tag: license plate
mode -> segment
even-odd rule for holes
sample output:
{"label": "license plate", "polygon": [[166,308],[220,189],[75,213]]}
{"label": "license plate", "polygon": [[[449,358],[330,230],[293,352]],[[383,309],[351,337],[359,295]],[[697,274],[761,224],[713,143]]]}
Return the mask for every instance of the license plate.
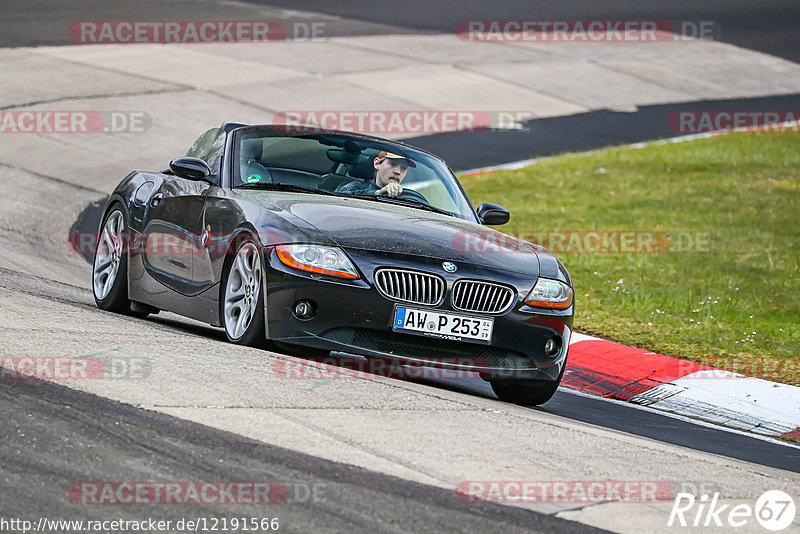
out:
{"label": "license plate", "polygon": [[397,306],[394,313],[393,330],[447,340],[481,342],[487,344],[491,342],[493,323],[493,318],[478,318],[449,313]]}

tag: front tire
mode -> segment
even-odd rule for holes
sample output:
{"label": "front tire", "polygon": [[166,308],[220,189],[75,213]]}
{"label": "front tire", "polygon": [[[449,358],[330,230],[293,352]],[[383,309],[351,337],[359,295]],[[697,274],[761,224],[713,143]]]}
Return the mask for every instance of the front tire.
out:
{"label": "front tire", "polygon": [[222,287],[221,310],[225,332],[229,341],[237,344],[256,347],[266,345],[264,306],[263,270],[260,252],[251,239],[240,241],[231,260],[226,264]]}
{"label": "front tire", "polygon": [[131,314],[128,296],[127,263],[128,230],[122,208],[118,205],[109,211],[104,221],[95,252],[92,277],[93,294],[97,306],[101,309],[117,313]]}
{"label": "front tire", "polygon": [[556,381],[494,381],[490,382],[492,388],[497,397],[502,401],[525,406],[537,406],[545,403],[550,400],[555,393],[562,379],[566,365],[566,360]]}

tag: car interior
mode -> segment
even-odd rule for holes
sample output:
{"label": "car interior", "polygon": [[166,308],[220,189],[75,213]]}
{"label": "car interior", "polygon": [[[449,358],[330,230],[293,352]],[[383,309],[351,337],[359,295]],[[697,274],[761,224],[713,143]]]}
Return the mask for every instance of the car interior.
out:
{"label": "car interior", "polygon": [[[357,181],[364,182],[372,180],[375,176],[374,159],[384,147],[377,145],[367,146],[342,136],[321,134],[312,136],[268,136],[258,135],[241,139],[239,147],[239,163],[233,187],[245,184],[280,184],[303,187],[328,192],[335,192],[344,185]],[[423,160],[416,160],[417,168],[409,168],[403,186],[407,200],[417,200],[452,213],[458,212],[459,208],[452,197],[459,192],[449,193],[444,182],[437,177],[436,172]],[[401,153],[401,149],[388,147]]]}
{"label": "car interior", "polygon": [[379,151],[375,148],[360,149],[353,141],[347,140],[342,148],[332,148],[322,143],[314,150],[310,150],[308,140],[292,138],[243,139],[240,150],[241,169],[239,173],[243,180],[256,174],[258,183],[276,183],[303,186],[331,192],[348,183],[355,181],[368,181],[373,179],[375,173],[373,162]]}
{"label": "car interior", "polygon": [[320,189],[326,191],[333,191],[342,185],[357,180],[371,180],[374,176],[373,160],[379,150],[367,148],[362,151],[349,140],[342,149],[332,148],[322,144],[315,150],[310,150],[308,141],[293,138],[244,139],[241,145],[241,168],[240,175],[243,179],[256,174],[260,183],[280,183]]}

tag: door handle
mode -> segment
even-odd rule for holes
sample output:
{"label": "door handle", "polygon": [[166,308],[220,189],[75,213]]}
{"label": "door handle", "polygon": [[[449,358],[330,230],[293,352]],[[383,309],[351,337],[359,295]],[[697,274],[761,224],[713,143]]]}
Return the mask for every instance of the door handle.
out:
{"label": "door handle", "polygon": [[154,207],[160,204],[161,200],[163,200],[164,196],[163,194],[159,193],[154,195],[153,196],[150,201],[150,207]]}

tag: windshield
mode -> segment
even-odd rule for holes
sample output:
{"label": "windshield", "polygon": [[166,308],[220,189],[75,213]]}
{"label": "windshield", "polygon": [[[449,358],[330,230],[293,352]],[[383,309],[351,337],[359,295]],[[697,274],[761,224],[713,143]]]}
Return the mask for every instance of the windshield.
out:
{"label": "windshield", "polygon": [[435,157],[405,146],[361,136],[315,130],[304,130],[287,132],[286,128],[266,127],[252,127],[236,131],[234,138],[234,165],[232,186],[254,188],[261,186],[266,190],[278,188],[282,185],[305,188],[315,191],[368,199],[381,189],[378,185],[383,178],[376,179],[376,160],[388,153],[388,161],[393,164],[399,161],[406,172],[400,177],[396,175],[390,181],[399,182],[403,192],[390,198],[385,190],[379,196],[397,203],[448,214],[474,222],[475,218],[472,208],[455,177],[443,161]]}

